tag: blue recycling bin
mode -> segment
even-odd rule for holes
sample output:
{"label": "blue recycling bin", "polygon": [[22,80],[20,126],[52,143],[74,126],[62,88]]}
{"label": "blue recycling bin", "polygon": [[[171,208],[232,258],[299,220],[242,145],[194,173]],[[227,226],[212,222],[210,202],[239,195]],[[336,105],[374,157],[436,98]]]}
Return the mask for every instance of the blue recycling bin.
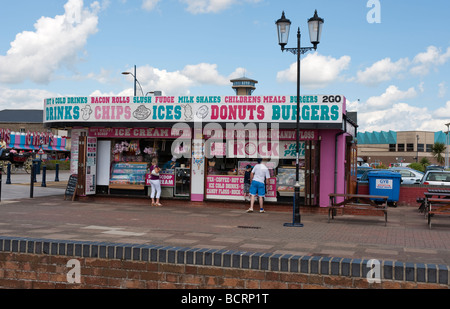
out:
{"label": "blue recycling bin", "polygon": [[[368,173],[369,187],[369,194],[371,195],[388,196],[388,205],[395,206],[399,200],[400,189],[401,181],[401,177],[400,173],[386,170],[380,171],[372,171]],[[376,201],[378,199],[373,199]]]}

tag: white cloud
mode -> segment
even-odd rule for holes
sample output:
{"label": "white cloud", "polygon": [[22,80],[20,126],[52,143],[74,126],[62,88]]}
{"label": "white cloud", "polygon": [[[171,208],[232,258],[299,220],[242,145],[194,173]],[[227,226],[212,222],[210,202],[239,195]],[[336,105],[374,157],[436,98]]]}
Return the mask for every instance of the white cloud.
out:
{"label": "white cloud", "polygon": [[262,0],[246,0],[242,1],[234,0],[179,0],[183,3],[187,4],[187,11],[193,14],[217,13],[224,10],[228,9],[235,4],[239,4],[243,2],[246,3],[257,3]]}
{"label": "white cloud", "polygon": [[370,97],[366,102],[347,102],[347,111],[358,111],[358,118],[359,132],[370,131],[392,130],[396,131],[413,130],[431,130],[438,129],[437,125],[433,120],[432,112],[425,107],[416,107],[406,104],[403,100],[415,98],[418,92],[412,87],[405,91],[399,90],[397,86],[392,85],[387,88],[385,92],[379,96]]}
{"label": "white cloud", "polygon": [[449,119],[450,117],[450,101],[447,101],[444,107],[439,108],[433,112],[433,118],[440,119]]}
{"label": "white cloud", "polygon": [[[181,70],[171,72],[166,70],[155,68],[150,66],[146,66],[137,68],[138,72],[138,80],[141,84],[144,94],[148,91],[163,91],[163,94],[168,95],[186,95],[190,94],[190,88],[203,85],[212,85],[225,86],[230,84],[230,77],[226,77],[219,74],[216,64],[201,63],[194,65],[187,65]],[[126,95],[133,95],[134,90],[130,89],[126,90]],[[139,96],[141,92],[138,84],[137,92]],[[238,69],[230,75],[234,76],[239,69]],[[133,78],[129,77],[131,82]]]}
{"label": "white cloud", "polygon": [[[127,89],[119,93],[109,92],[103,92],[99,90],[96,90],[92,92],[89,96],[93,97],[106,96],[132,96],[134,95],[133,91],[135,91],[132,89]],[[138,93],[139,95],[139,92]]]}
{"label": "white cloud", "polygon": [[360,108],[360,101],[359,99],[355,101],[351,101],[347,99],[346,102],[346,110],[350,112],[358,111]]}
{"label": "white cloud", "polygon": [[420,92],[423,93],[425,90],[424,84],[426,84],[422,81],[419,85],[418,87]]}
{"label": "white cloud", "polygon": [[435,68],[446,63],[450,58],[450,46],[445,53],[441,53],[441,50],[434,46],[428,47],[426,52],[420,53],[414,57],[413,62],[415,66],[411,68],[411,73],[418,75],[425,75],[429,73],[430,69]]}
{"label": "white cloud", "polygon": [[98,74],[92,73],[87,74],[86,77],[82,76],[75,76],[75,80],[76,79],[82,80],[86,78],[91,79],[103,84],[106,84],[114,82],[114,80],[117,80],[117,77],[113,78],[111,78],[112,71],[101,68],[99,73]]}
{"label": "white cloud", "polygon": [[149,11],[153,10],[160,1],[161,0],[143,0],[142,8],[145,10]]}
{"label": "white cloud", "polygon": [[437,67],[445,64],[450,58],[450,46],[445,52],[441,52],[441,50],[434,46],[429,46],[426,52],[420,53],[415,56],[411,62],[408,58],[402,58],[395,62],[393,62],[389,57],[376,62],[372,65],[364,70],[357,71],[356,81],[367,86],[376,86],[383,82],[389,81],[395,78],[399,78],[408,71],[412,74],[417,75],[427,75],[431,69],[437,69]]}
{"label": "white cloud", "polygon": [[212,13],[216,13],[220,11],[228,9],[231,5],[235,3],[235,0],[181,0],[181,2],[188,4],[187,11],[194,14]]}
{"label": "white cloud", "polygon": [[370,97],[365,104],[361,106],[366,110],[378,110],[387,108],[400,101],[405,99],[409,99],[413,98],[417,96],[416,90],[412,87],[406,91],[402,91],[398,89],[399,88],[391,84],[381,96]]}
{"label": "white cloud", "polygon": [[397,103],[383,110],[374,111],[358,112],[358,124],[360,127],[359,132],[383,131],[387,131],[391,130],[395,131],[416,130],[437,131],[438,127],[436,123],[433,119],[430,113],[426,107],[420,108],[411,106],[405,103]]}
{"label": "white cloud", "polygon": [[440,82],[442,83],[438,84],[439,89],[438,93],[438,97],[443,98],[445,95],[447,90],[446,83],[444,82]]}
{"label": "white cloud", "polygon": [[[347,69],[352,58],[348,56],[343,56],[338,59],[328,56],[328,57],[320,55],[316,52],[305,57],[301,62],[301,86],[306,88],[313,89],[322,88],[339,79],[342,72]],[[297,62],[295,62],[286,70],[278,72],[277,77],[278,82],[283,82],[287,81],[292,82],[297,82]]]}
{"label": "white cloud", "polygon": [[46,90],[34,89],[11,89],[3,87],[0,87],[0,110],[7,109],[43,109],[43,102],[44,98],[47,98],[60,96],[60,94],[53,93]]}
{"label": "white cloud", "polygon": [[[401,90],[396,86],[392,85],[387,88],[383,94],[371,97],[364,102],[347,102],[348,110],[357,110],[359,131],[371,131],[392,130],[403,131],[408,130],[441,131],[450,117],[450,100],[442,107],[433,107],[429,104],[416,107],[408,104],[404,101],[414,99],[426,92],[425,83],[422,79],[417,87],[412,87],[406,90]],[[424,76],[436,70],[450,61],[450,47],[443,51],[435,46],[429,46],[425,52],[419,53],[411,59],[405,58],[400,59],[395,62],[388,58],[378,61],[364,70],[358,71],[355,81],[368,86],[375,86],[381,83],[397,78],[404,78],[407,74]],[[446,81],[442,81],[437,87],[436,95],[441,98],[445,97],[447,90]],[[428,91],[432,88],[428,86]]]}
{"label": "white cloud", "polygon": [[139,80],[142,81],[142,87],[144,88],[144,92],[149,91],[163,91],[165,95],[178,94],[184,94],[186,95],[190,93],[189,88],[194,85],[194,81],[189,78],[185,76],[179,71],[170,72],[166,70],[162,70],[148,66],[139,68]]}
{"label": "white cloud", "polygon": [[225,77],[220,75],[217,70],[217,65],[215,64],[202,63],[195,65],[187,65],[180,73],[197,83],[202,84],[225,85],[229,84],[229,79]]}
{"label": "white cloud", "polygon": [[245,68],[239,67],[237,68],[236,68],[234,72],[229,75],[228,78],[230,80],[243,77],[246,76],[247,71],[246,70]]}
{"label": "white cloud", "polygon": [[388,81],[398,76],[399,73],[407,70],[409,63],[409,59],[401,59],[396,62],[392,62],[390,58],[386,58],[375,63],[370,67],[362,71],[358,71],[356,81],[365,85],[370,86],[374,86],[379,84],[382,82]]}
{"label": "white cloud", "polygon": [[0,82],[9,83],[19,83],[26,80],[30,80],[39,83],[48,83],[55,71],[64,66],[70,68],[74,66],[78,60],[78,53],[83,50],[88,38],[97,32],[98,19],[97,15],[102,6],[97,2],[92,3],[90,8],[84,8],[83,0],[70,0],[64,5],[65,11],[64,15],[58,15],[53,18],[45,17],[41,17],[34,25],[35,31],[24,31],[16,35],[15,41],[11,42],[11,47],[5,56],[0,56]]}

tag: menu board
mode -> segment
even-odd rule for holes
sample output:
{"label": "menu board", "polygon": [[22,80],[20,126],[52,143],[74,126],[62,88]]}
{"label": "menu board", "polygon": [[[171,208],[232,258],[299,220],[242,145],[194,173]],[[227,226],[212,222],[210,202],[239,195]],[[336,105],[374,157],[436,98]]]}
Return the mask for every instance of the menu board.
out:
{"label": "menu board", "polygon": [[78,175],[74,174],[70,175],[66,188],[64,196],[64,200],[65,200],[67,196],[71,196],[72,200],[74,200],[75,196],[78,179]]}
{"label": "menu board", "polygon": [[79,138],[81,134],[82,133],[87,131],[84,129],[72,129],[71,134],[71,150],[70,171],[73,175],[78,173],[78,162],[79,152],[78,154],[79,146]]}
{"label": "menu board", "polygon": [[96,193],[96,176],[97,154],[97,137],[87,137],[86,164],[86,184],[85,186],[86,190],[85,195],[92,195]]}

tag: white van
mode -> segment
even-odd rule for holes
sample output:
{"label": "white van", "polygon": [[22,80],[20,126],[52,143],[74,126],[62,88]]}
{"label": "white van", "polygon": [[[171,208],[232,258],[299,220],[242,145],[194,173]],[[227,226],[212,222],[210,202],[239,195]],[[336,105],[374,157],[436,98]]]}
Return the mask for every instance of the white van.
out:
{"label": "white van", "polygon": [[407,167],[412,163],[392,163],[388,166],[391,167]]}

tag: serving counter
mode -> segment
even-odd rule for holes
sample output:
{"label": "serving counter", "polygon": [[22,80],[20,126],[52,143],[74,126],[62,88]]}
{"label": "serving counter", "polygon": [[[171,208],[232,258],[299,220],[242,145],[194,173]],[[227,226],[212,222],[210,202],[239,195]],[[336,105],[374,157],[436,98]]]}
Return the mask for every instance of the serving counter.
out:
{"label": "serving counter", "polygon": [[111,175],[109,187],[111,189],[140,190],[145,190],[145,176],[147,172],[147,163],[139,162],[119,162],[117,163],[113,163],[111,169]]}

